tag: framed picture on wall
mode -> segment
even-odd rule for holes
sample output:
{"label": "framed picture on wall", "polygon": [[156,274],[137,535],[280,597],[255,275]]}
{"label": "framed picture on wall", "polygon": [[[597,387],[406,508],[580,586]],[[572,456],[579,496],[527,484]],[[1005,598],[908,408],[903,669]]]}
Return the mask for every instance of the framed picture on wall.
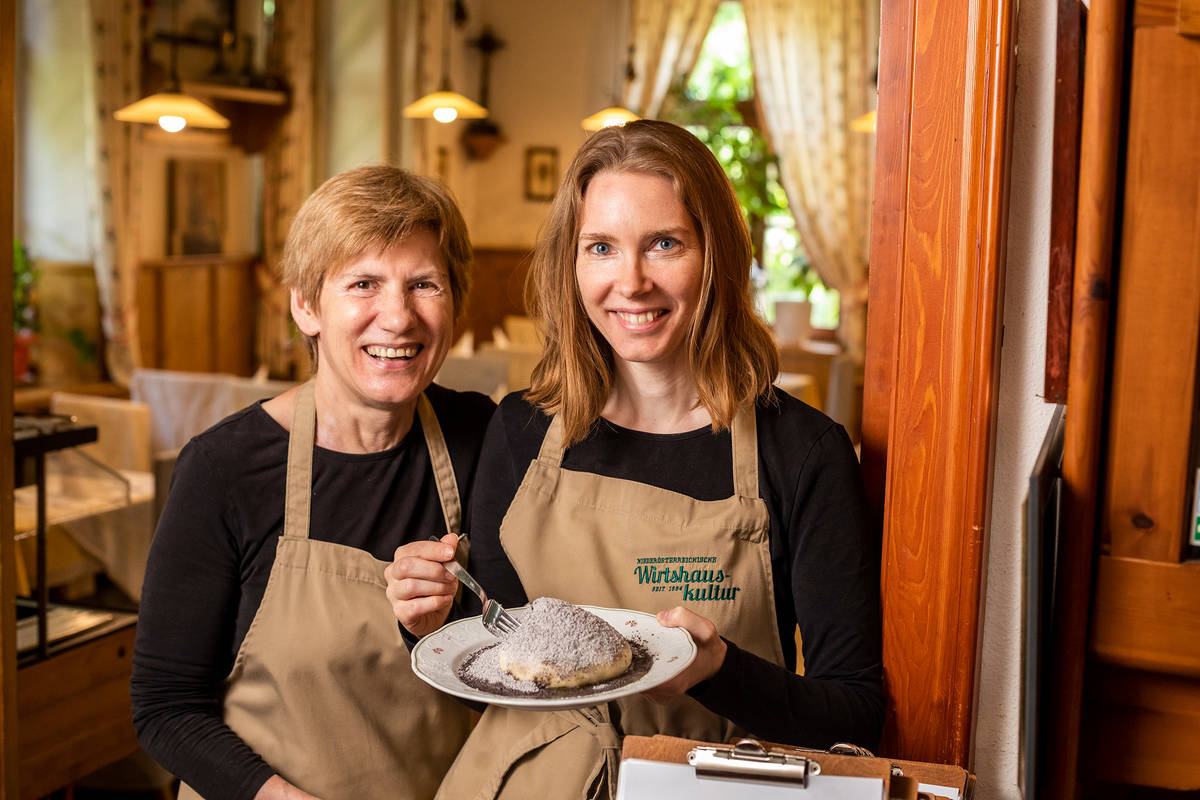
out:
{"label": "framed picture on wall", "polygon": [[557,188],[558,176],[558,149],[551,147],[528,147],[525,151],[525,167],[524,190],[525,199],[532,201],[551,201]]}
{"label": "framed picture on wall", "polygon": [[167,251],[169,255],[206,255],[224,253],[227,225],[226,162],[218,159],[170,159],[167,163]]}

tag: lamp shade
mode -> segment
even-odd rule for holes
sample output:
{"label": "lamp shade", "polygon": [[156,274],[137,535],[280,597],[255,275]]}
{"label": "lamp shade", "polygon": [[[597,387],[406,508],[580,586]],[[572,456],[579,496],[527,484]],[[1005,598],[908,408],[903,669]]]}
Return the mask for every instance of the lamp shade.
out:
{"label": "lamp shade", "polygon": [[852,121],[850,127],[854,132],[868,133],[872,134],[876,132],[876,122],[877,114],[875,110],[872,110]]}
{"label": "lamp shade", "polygon": [[582,127],[589,131],[597,131],[606,127],[619,126],[640,119],[638,115],[622,107],[613,106],[602,110],[582,120]]}
{"label": "lamp shade", "polygon": [[224,129],[230,127],[230,121],[211,107],[188,95],[176,92],[159,92],[128,105],[114,112],[114,118],[120,121],[142,123],[157,123],[167,130],[176,131],[187,125],[196,127]]}
{"label": "lamp shade", "polygon": [[406,106],[403,113],[405,117],[426,118],[433,118],[440,122],[450,122],[457,118],[486,118],[489,112],[484,107],[453,91],[444,89],[425,96]]}

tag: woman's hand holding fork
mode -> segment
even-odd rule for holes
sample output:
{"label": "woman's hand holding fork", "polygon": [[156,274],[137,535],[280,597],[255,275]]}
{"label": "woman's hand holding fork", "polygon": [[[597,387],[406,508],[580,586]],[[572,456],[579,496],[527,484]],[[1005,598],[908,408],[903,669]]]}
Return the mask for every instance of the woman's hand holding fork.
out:
{"label": "woman's hand holding fork", "polygon": [[421,637],[435,631],[445,623],[458,587],[457,579],[442,566],[454,558],[458,540],[456,534],[447,534],[438,541],[415,541],[397,548],[392,562],[384,571],[387,587],[386,593],[397,619],[414,636]]}

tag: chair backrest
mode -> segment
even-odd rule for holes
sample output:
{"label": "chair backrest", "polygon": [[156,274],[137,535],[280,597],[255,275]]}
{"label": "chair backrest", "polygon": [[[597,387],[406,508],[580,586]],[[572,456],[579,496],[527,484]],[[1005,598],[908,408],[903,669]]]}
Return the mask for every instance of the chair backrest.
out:
{"label": "chair backrest", "polygon": [[435,380],[441,386],[459,391],[477,391],[497,400],[508,392],[509,366],[507,355],[499,350],[480,351],[470,356],[447,356]]}
{"label": "chair backrest", "polygon": [[130,386],[131,396],[150,405],[152,444],[154,451],[179,449],[195,436],[231,414],[259,400],[273,397],[292,387],[295,383],[280,381],[264,381],[224,374],[145,369],[135,369],[131,377]]}
{"label": "chair backrest", "polygon": [[534,323],[529,317],[514,315],[506,315],[503,320],[504,332],[508,340],[509,349],[524,351],[540,352],[542,348],[542,342]]}
{"label": "chair backrest", "polygon": [[147,404],[131,400],[54,391],[50,397],[50,409],[52,413],[72,416],[81,423],[98,426],[98,442],[83,446],[81,450],[111,468],[149,472],[152,468],[152,457],[150,427],[150,410]]}

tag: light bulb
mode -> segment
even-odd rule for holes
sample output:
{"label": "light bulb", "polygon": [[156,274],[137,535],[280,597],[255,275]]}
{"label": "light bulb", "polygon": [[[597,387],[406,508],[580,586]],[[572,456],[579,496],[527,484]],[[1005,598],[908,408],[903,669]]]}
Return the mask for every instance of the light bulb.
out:
{"label": "light bulb", "polygon": [[186,125],[186,121],[184,117],[173,115],[163,115],[158,117],[157,121],[160,127],[166,131],[172,133],[182,130]]}
{"label": "light bulb", "polygon": [[456,119],[458,115],[458,111],[456,109],[449,107],[439,107],[433,110],[433,116],[436,121],[443,123],[448,123]]}

